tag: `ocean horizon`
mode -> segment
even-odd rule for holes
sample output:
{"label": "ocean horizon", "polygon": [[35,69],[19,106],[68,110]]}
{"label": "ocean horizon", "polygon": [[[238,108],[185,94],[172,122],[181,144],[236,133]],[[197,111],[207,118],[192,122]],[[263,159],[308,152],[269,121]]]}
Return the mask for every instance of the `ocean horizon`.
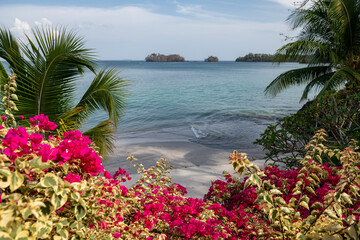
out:
{"label": "ocean horizon", "polygon": [[[275,98],[264,96],[264,89],[274,78],[285,71],[304,66],[297,63],[286,63],[279,65],[271,63],[222,61],[214,62],[189,61],[184,62],[149,62],[133,61],[100,61],[99,66],[119,69],[121,77],[129,81],[129,94],[127,107],[118,126],[117,139],[133,142],[187,140],[212,148],[249,150],[256,148],[252,143],[267,127],[278,119],[297,111],[304,104],[299,102],[302,91],[302,87],[296,86],[284,91]],[[78,86],[79,93],[90,84],[91,78],[85,76]],[[89,121],[88,126],[105,119],[107,117],[99,114]]]}

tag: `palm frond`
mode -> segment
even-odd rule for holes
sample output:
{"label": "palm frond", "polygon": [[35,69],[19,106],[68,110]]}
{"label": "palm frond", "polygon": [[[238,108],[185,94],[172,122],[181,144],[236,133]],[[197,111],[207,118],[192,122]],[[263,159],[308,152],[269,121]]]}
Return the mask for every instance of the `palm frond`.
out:
{"label": "palm frond", "polygon": [[336,72],[331,72],[320,76],[314,79],[307,84],[303,92],[300,102],[305,100],[308,99],[308,96],[311,90],[315,90],[316,91],[320,89],[321,90],[327,83],[332,77],[335,73]]}
{"label": "palm frond", "polygon": [[315,79],[332,71],[330,66],[313,66],[311,67],[307,67],[288,71],[280,75],[276,78],[266,87],[265,92],[266,95],[276,96],[278,93],[287,88],[293,85],[299,85],[306,84]]}
{"label": "palm frond", "polygon": [[[294,42],[285,45],[276,51],[274,58],[274,62],[284,62],[290,60],[301,60],[307,56],[312,56],[317,53],[322,59],[326,59],[329,63],[337,60],[337,54],[334,50],[327,46],[314,42],[306,40],[299,40]],[[314,62],[313,64],[318,64],[318,62]]]}
{"label": "palm frond", "polygon": [[118,72],[114,69],[103,69],[98,73],[94,79],[86,92],[81,99],[77,105],[77,107],[85,107],[87,110],[87,114],[91,114],[98,110],[104,110],[108,114],[109,118],[113,119],[115,124],[117,123],[122,113],[125,108],[127,92],[128,81],[123,79],[118,76]]}
{"label": "palm frond", "polygon": [[332,77],[328,80],[319,94],[320,95],[327,91],[338,90],[340,86],[345,86],[345,83],[356,83],[355,86],[357,86],[360,81],[360,74],[355,71],[351,68],[347,66],[344,67],[336,71]]}
{"label": "palm frond", "polygon": [[105,155],[112,152],[114,147],[114,143],[115,137],[114,133],[118,130],[116,130],[115,122],[111,119],[107,119],[99,124],[83,133],[83,135],[87,136],[91,139],[94,144],[100,148],[100,155]]}
{"label": "palm frond", "polygon": [[25,56],[28,60],[24,67],[26,73],[18,75],[19,114],[26,116],[42,113],[48,115],[50,119],[56,119],[63,113],[69,111],[71,108],[75,82],[86,67],[92,71],[94,70],[94,61],[91,50],[83,48],[84,43],[81,37],[77,37],[73,32],[68,31],[64,28],[57,29],[49,28],[35,28],[33,31],[35,41],[28,36],[28,45],[21,43],[21,49]]}

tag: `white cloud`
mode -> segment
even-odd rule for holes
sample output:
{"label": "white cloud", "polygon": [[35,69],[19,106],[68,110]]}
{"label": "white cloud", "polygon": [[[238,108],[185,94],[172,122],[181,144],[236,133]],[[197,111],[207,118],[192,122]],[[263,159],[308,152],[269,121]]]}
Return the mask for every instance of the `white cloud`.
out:
{"label": "white cloud", "polygon": [[30,24],[25,21],[23,21],[17,18],[15,18],[15,23],[14,21],[13,27],[10,28],[11,31],[18,35],[20,35],[24,33],[29,33],[31,29]]}
{"label": "white cloud", "polygon": [[[262,52],[269,53],[273,52],[283,44],[278,33],[286,33],[288,28],[283,22],[264,22],[242,21],[220,14],[216,15],[202,10],[201,6],[194,5],[177,9],[183,14],[181,17],[155,13],[146,8],[130,6],[111,8],[68,7],[19,5],[2,6],[2,13],[0,17],[0,22],[6,26],[12,26],[11,20],[21,15],[23,21],[18,20],[18,25],[28,29],[34,25],[50,23],[56,26],[63,26],[77,30],[87,41],[87,46],[96,49],[102,59],[143,59],[152,52],[168,54],[173,53],[182,54],[187,60],[203,59],[211,55],[216,55],[222,60],[232,60],[241,55],[251,52]],[[194,18],[196,11],[200,12],[198,16]]]}
{"label": "white cloud", "polygon": [[43,18],[39,21],[35,21],[35,25],[40,26],[51,26],[52,24],[52,22],[50,20],[46,18]]}

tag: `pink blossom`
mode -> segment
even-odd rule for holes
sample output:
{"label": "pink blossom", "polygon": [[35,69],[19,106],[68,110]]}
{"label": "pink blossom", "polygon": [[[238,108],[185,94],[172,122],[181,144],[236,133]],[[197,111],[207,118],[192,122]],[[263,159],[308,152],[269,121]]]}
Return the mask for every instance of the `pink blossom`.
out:
{"label": "pink blossom", "polygon": [[70,172],[67,176],[62,179],[71,183],[76,182],[81,182],[81,176],[76,174],[74,174]]}

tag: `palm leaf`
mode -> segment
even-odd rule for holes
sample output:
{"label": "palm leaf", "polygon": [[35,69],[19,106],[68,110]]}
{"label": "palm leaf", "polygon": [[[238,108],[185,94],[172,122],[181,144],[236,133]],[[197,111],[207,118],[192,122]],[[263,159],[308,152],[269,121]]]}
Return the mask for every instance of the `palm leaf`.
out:
{"label": "palm leaf", "polygon": [[308,99],[308,94],[309,94],[311,90],[313,90],[317,91],[323,89],[324,85],[326,85],[329,80],[330,79],[331,79],[335,72],[331,72],[320,76],[314,79],[307,84],[303,92],[300,102],[304,100]]}
{"label": "palm leaf", "polygon": [[70,110],[71,108],[75,82],[86,67],[92,71],[94,64],[91,51],[83,48],[84,44],[82,38],[77,37],[75,34],[64,29],[36,28],[33,31],[34,37],[34,41],[28,36],[29,45],[21,44],[21,49],[25,56],[28,60],[25,65],[25,73],[18,76],[19,113],[25,116],[29,116],[42,113],[49,116],[50,119],[57,119],[61,114]]}
{"label": "palm leaf", "polygon": [[100,155],[105,155],[112,152],[114,147],[114,143],[115,137],[114,133],[118,130],[116,130],[115,122],[111,119],[107,119],[99,124],[83,133],[83,135],[88,136],[96,146],[98,146],[100,151]]}
{"label": "palm leaf", "polygon": [[319,77],[328,73],[332,71],[330,66],[313,66],[311,67],[307,67],[288,71],[280,75],[276,78],[266,87],[265,92],[266,95],[276,96],[278,93],[287,88],[293,85],[299,85],[306,84]]}
{"label": "palm leaf", "polygon": [[320,95],[327,91],[336,90],[341,86],[344,86],[346,82],[350,84],[354,82],[356,87],[360,81],[360,74],[355,71],[351,68],[347,66],[344,67],[336,71],[330,79],[324,84],[323,88],[319,94]]}
{"label": "palm leaf", "polygon": [[114,120],[115,126],[118,121],[122,113],[125,108],[127,92],[126,87],[129,85],[127,81],[123,79],[118,76],[118,72],[114,69],[103,69],[98,73],[85,93],[77,105],[77,107],[83,107],[87,109],[86,114],[87,116],[99,110],[105,111],[108,115],[108,117]]}
{"label": "palm leaf", "polygon": [[[326,59],[328,63],[329,62],[333,62],[337,60],[337,54],[332,49],[327,46],[314,42],[306,40],[299,40],[295,42],[289,43],[278,49],[274,57],[274,62],[285,62],[289,60],[301,60],[305,57],[310,56],[317,54],[321,57],[322,60]],[[314,62],[311,64],[317,64],[320,62]]]}

